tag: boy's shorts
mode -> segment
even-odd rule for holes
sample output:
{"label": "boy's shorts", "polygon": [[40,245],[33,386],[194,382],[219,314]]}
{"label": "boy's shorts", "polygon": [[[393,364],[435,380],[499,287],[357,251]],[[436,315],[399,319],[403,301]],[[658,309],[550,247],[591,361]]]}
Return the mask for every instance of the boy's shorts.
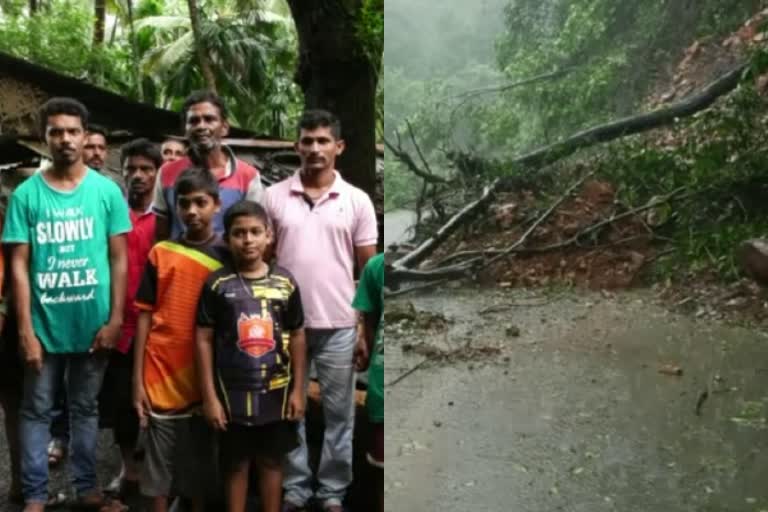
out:
{"label": "boy's shorts", "polygon": [[282,464],[284,457],[300,445],[297,430],[297,423],[289,421],[278,421],[264,425],[254,426],[249,426],[237,424],[228,424],[226,431],[219,433],[219,447],[221,463],[225,471],[229,471],[243,461],[258,458],[267,459]]}
{"label": "boy's shorts", "polygon": [[215,437],[213,432],[200,415],[167,415],[151,414],[142,445],[144,455],[140,479],[140,490],[143,495],[150,497],[178,495],[187,498],[208,498],[216,494],[218,469]]}
{"label": "boy's shorts", "polygon": [[132,349],[126,355],[116,350],[112,350],[109,357],[109,361],[98,397],[99,415],[99,428],[113,430],[116,444],[128,446],[135,444],[138,433],[138,417],[133,406],[132,393],[133,361],[134,354]]}
{"label": "boy's shorts", "polygon": [[384,470],[384,423],[376,423],[372,425],[371,434],[369,447],[367,453],[367,461],[373,466]]}

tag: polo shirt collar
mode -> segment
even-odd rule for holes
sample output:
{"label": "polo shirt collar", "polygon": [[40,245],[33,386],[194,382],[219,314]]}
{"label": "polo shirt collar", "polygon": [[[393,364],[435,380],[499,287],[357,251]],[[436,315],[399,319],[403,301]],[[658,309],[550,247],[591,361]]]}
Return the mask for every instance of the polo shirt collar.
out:
{"label": "polo shirt collar", "polygon": [[154,213],[154,212],[152,204],[151,202],[150,204],[146,210],[142,212],[138,212],[134,209],[129,207],[129,211],[135,215],[138,217],[136,218],[142,218],[150,214]]}
{"label": "polo shirt collar", "polygon": [[[336,197],[341,194],[346,183],[343,179],[340,173],[336,170],[334,170],[335,178],[333,183],[324,196],[332,197]],[[295,172],[291,178],[290,187],[291,194],[303,195],[305,191],[301,178],[301,168]]]}

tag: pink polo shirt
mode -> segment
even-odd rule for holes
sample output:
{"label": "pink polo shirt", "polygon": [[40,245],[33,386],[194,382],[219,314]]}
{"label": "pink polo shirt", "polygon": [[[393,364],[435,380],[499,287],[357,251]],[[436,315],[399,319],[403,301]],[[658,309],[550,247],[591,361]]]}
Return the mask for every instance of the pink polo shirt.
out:
{"label": "pink polo shirt", "polygon": [[375,245],[377,241],[377,226],[375,212],[371,199],[366,193],[343,180],[338,171],[332,187],[311,207],[304,196],[304,190],[298,170],[294,175],[266,189],[263,203],[273,222],[277,243],[277,260],[280,265],[290,271],[298,283],[305,315],[305,327],[317,329],[332,329],[352,327],[356,325],[356,315],[351,306],[354,294],[353,276],[355,257],[355,247]]}

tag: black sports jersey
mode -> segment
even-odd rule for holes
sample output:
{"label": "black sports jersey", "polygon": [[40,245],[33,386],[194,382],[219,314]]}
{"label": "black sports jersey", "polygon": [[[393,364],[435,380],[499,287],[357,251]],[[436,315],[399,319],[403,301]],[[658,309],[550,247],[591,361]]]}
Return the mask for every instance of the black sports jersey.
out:
{"label": "black sports jersey", "polygon": [[204,285],[198,308],[197,324],[214,329],[214,364],[217,386],[231,422],[248,425],[260,425],[284,419],[291,378],[289,342],[291,331],[301,328],[304,321],[299,290],[291,275],[279,267],[271,268],[266,276],[260,279],[245,279],[230,267],[224,267],[212,273]]}

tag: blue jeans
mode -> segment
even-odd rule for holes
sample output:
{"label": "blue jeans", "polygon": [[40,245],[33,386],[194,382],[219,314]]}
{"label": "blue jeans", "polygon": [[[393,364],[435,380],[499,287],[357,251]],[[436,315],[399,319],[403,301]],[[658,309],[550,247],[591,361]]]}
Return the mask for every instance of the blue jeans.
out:
{"label": "blue jeans", "polygon": [[78,496],[84,496],[98,491],[96,472],[96,448],[98,436],[98,417],[97,396],[101,387],[108,359],[107,353],[87,354],[46,354],[43,359],[43,366],[39,373],[30,368],[25,368],[23,397],[20,413],[20,426],[22,489],[26,502],[45,502],[48,497],[48,462],[47,447],[50,440],[50,429],[55,396],[63,381],[68,401],[70,432],[69,463],[73,484]]}
{"label": "blue jeans", "polygon": [[[355,372],[353,359],[356,336],[356,328],[329,330],[306,329],[308,353],[308,370],[310,361],[314,361],[321,390],[325,427],[323,444],[317,478],[319,484],[316,497],[324,505],[341,505],[348,487],[352,481],[354,413],[354,388]],[[287,457],[284,478],[285,500],[300,506],[305,505],[313,495],[313,476],[309,465],[305,425],[303,420],[298,427],[300,446]]]}

